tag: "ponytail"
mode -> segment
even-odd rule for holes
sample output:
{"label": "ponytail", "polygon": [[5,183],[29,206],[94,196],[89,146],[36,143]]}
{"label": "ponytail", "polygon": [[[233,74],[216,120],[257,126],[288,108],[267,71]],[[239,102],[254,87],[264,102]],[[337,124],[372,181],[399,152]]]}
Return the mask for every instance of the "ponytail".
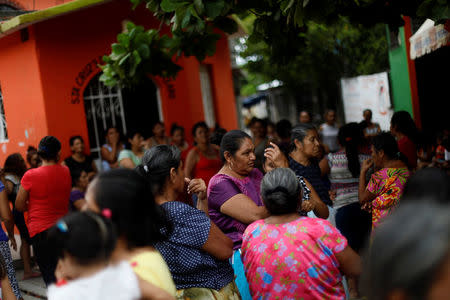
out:
{"label": "ponytail", "polygon": [[348,162],[348,169],[351,173],[353,177],[358,177],[360,173],[359,151],[359,147],[363,144],[364,139],[361,127],[356,123],[353,122],[345,125],[339,129],[338,138],[339,144],[345,148],[345,151]]}

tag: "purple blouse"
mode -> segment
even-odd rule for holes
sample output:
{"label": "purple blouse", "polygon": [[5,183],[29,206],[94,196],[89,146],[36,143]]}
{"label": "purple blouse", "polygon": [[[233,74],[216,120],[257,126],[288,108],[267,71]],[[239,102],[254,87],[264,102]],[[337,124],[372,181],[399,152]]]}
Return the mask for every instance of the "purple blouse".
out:
{"label": "purple blouse", "polygon": [[72,190],[70,194],[69,203],[69,210],[72,211],[77,211],[76,206],[75,208],[74,204],[77,200],[84,199],[85,195],[85,193],[79,190]]}
{"label": "purple blouse", "polygon": [[248,224],[244,224],[233,218],[220,212],[220,207],[229,199],[238,194],[244,194],[254,201],[257,206],[264,206],[260,196],[260,186],[263,175],[256,167],[245,179],[239,179],[223,174],[217,174],[212,177],[209,183],[207,194],[208,194],[208,201],[210,218],[234,243],[233,249],[236,250],[241,248],[242,240],[242,236]]}

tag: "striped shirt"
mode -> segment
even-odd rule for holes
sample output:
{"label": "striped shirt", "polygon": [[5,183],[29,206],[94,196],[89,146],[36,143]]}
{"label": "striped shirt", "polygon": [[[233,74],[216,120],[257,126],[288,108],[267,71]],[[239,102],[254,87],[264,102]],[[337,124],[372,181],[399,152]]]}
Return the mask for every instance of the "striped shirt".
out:
{"label": "striped shirt", "polygon": [[[359,178],[355,178],[351,173],[348,168],[348,162],[347,157],[344,151],[340,151],[335,153],[329,153],[328,158],[330,170],[329,178],[331,182],[331,189],[336,191],[336,199],[333,206],[336,209],[352,203],[358,202],[358,196]],[[369,155],[359,154],[358,156],[361,166],[362,162],[370,157]]]}

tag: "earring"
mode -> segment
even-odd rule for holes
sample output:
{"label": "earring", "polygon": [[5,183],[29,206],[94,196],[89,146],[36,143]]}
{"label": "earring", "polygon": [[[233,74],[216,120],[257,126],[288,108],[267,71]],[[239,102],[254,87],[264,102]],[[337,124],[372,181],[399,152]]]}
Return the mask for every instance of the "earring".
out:
{"label": "earring", "polygon": [[233,171],[233,168],[232,170],[233,166],[232,162],[230,162],[228,166],[231,171]]}

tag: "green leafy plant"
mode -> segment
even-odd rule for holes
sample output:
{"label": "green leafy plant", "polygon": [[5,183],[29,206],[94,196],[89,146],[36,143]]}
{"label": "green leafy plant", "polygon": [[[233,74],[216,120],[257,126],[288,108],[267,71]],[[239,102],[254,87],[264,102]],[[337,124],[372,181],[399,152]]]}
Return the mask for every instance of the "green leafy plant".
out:
{"label": "green leafy plant", "polygon": [[[155,76],[174,77],[180,68],[176,63],[176,58],[182,55],[195,57],[200,61],[214,54],[221,32],[230,34],[238,30],[235,20],[250,15],[255,16],[250,38],[253,43],[263,43],[273,64],[286,65],[301,52],[306,50],[308,46],[305,36],[310,24],[333,26],[339,22],[341,17],[347,18],[349,22],[369,27],[379,23],[388,24],[392,27],[403,25],[402,15],[428,17],[440,22],[449,17],[449,5],[447,0],[130,0],[134,8],[144,4],[161,22],[160,28],[146,31],[141,27],[130,24],[128,31],[118,35],[118,40],[112,47],[110,56],[106,56],[101,79],[106,85],[133,85],[140,81],[140,77],[150,74]],[[169,25],[171,36],[161,36],[160,29]]]}

